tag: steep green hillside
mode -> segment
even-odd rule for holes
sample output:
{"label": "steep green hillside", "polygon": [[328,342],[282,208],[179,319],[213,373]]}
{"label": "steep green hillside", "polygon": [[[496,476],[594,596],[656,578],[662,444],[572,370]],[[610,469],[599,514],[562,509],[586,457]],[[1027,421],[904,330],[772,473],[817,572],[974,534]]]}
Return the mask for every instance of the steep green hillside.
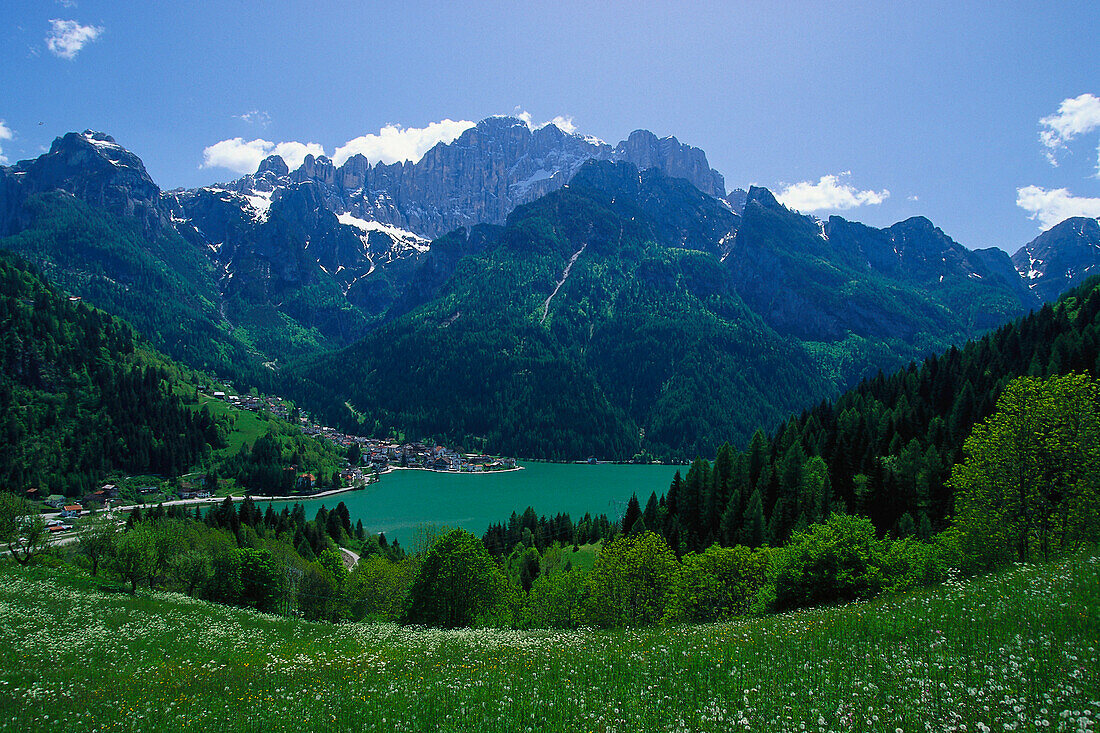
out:
{"label": "steep green hillside", "polygon": [[41,498],[53,492],[78,497],[92,490],[108,474],[155,475],[170,479],[199,467],[258,493],[286,493],[293,488],[293,465],[322,477],[328,486],[343,461],[333,444],[304,435],[299,428],[266,412],[246,412],[199,394],[197,386],[210,380],[164,357],[127,324],[53,288],[16,257],[0,251],[0,483],[0,490],[18,491],[37,487]]}
{"label": "steep green hillside", "polygon": [[[1012,269],[1007,256],[971,254],[923,220],[912,220],[881,231],[837,220],[822,224],[781,207],[765,189],[753,189],[741,217],[683,181],[627,165],[589,161],[565,188],[515,210],[504,228],[482,227],[440,239],[445,256],[429,254],[387,324],[344,352],[303,362],[289,371],[294,395],[333,422],[380,434],[401,430],[514,454],[569,459],[597,456],[624,459],[639,453],[678,458],[713,454],[723,440],[743,442],[760,426],[771,429],[789,414],[836,393],[861,377],[960,342],[1025,311],[1026,292],[1003,276]],[[475,254],[456,260],[452,253],[466,247]]]}
{"label": "steep green hillside", "polygon": [[220,296],[214,282],[216,275],[210,263],[200,252],[179,237],[169,234],[153,235],[142,231],[137,223],[90,206],[62,191],[33,195],[25,204],[31,222],[20,234],[0,239],[0,249],[10,250],[36,266],[58,286],[119,317],[125,319],[164,353],[193,367],[253,382],[267,378],[258,353],[219,313]]}
{"label": "steep green hillside", "polygon": [[[882,374],[864,381],[835,401],[824,402],[781,425],[770,437],[759,431],[742,452],[724,446],[713,463],[697,461],[682,482],[677,482],[670,491],[661,528],[674,546],[700,550],[712,542],[780,545],[794,528],[816,521],[837,508],[870,516],[879,530],[926,537],[955,511],[954,496],[946,482],[953,466],[963,458],[963,443],[977,422],[988,418],[1007,383],[1020,376],[1046,377],[1080,372],[1100,377],[1100,280],[1094,279],[1063,296],[1061,300],[979,339],[886,377]],[[764,522],[764,533],[752,531],[753,522]]]}
{"label": "steep green hillside", "polygon": [[0,718],[16,730],[185,731],[518,731],[634,730],[652,731],[805,730],[823,731],[1018,730],[1088,731],[1100,724],[1100,612],[1100,560],[1089,553],[1058,564],[1014,567],[1003,574],[897,597],[728,624],[620,631],[429,630],[365,624],[325,625],[225,608],[173,594],[140,590],[136,599],[110,585],[91,585],[86,578],[17,571],[11,561],[0,561]]}
{"label": "steep green hillside", "polygon": [[735,288],[753,310],[780,334],[819,345],[821,355],[834,357],[842,388],[880,368],[892,369],[910,359],[975,336],[1039,305],[1020,283],[1006,253],[975,253],[952,241],[926,219],[917,217],[880,230],[832,216],[826,224],[781,207],[767,189],[751,188],[732,249],[724,262]]}
{"label": "steep green hillside", "polygon": [[76,495],[87,490],[107,471],[117,470],[131,473],[175,475],[185,470],[222,442],[226,428],[207,412],[188,408],[179,395],[179,375],[174,366],[155,353],[129,326],[52,289],[7,254],[0,257],[0,409],[0,486],[10,491],[38,487],[44,496],[49,493]]}

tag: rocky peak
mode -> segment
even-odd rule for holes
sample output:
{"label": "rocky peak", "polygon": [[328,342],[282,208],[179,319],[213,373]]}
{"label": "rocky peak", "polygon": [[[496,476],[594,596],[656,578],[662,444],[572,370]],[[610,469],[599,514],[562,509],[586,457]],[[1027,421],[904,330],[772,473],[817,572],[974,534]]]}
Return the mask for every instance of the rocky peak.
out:
{"label": "rocky peak", "polygon": [[260,176],[267,172],[273,173],[277,177],[284,177],[289,175],[289,168],[282,157],[278,155],[270,155],[261,162],[255,175]]}
{"label": "rocky peak", "polygon": [[621,160],[626,160],[641,169],[650,168],[659,168],[672,177],[687,179],[700,190],[714,198],[721,198],[725,195],[724,180],[720,173],[710,168],[705,153],[700,149],[681,143],[674,137],[657,138],[653,133],[645,130],[636,130],[629,135],[628,139],[618,144],[614,150],[614,158]]}
{"label": "rocky peak", "polygon": [[311,154],[307,154],[304,159],[302,165],[290,175],[290,181],[297,183],[311,181],[323,184],[327,186],[334,186],[336,178],[336,170],[331,160],[324,156],[315,157]]}
{"label": "rocky peak", "polygon": [[748,192],[741,188],[736,188],[731,191],[723,198],[734,212],[740,214],[743,212],[748,196]]}
{"label": "rocky peak", "polygon": [[763,187],[751,186],[745,196],[745,202],[741,209],[746,209],[752,205],[757,205],[767,209],[779,211],[788,211],[776,199],[769,189]]}
{"label": "rocky peak", "polygon": [[112,213],[137,219],[146,231],[169,225],[166,213],[160,203],[160,189],[151,179],[140,159],[103,132],[86,130],[82,133],[71,132],[54,140],[48,153],[32,160],[20,161],[11,169],[19,185],[21,197],[53,190],[63,190],[94,206],[106,209]]}
{"label": "rocky peak", "polygon": [[897,223],[886,229],[895,247],[895,251],[902,255],[906,253],[915,254],[925,257],[941,255],[944,250],[963,248],[952,240],[928,219],[922,216],[916,216]]}
{"label": "rocky peak", "polygon": [[1045,301],[1051,301],[1066,290],[1077,285],[1089,276],[1100,273],[1100,220],[1089,217],[1072,217],[1056,225],[1043,233],[1012,255],[1012,263],[1029,288]]}
{"label": "rocky peak", "polygon": [[684,179],[675,177],[656,166],[641,170],[629,162],[588,160],[570,183],[570,189],[598,192],[595,197],[624,220],[643,222],[654,240],[666,246],[705,251],[723,258],[728,252],[741,219],[719,200],[703,193]]}
{"label": "rocky peak", "polygon": [[524,120],[499,115],[482,120],[449,143],[437,143],[418,162],[373,163],[361,155],[352,156],[338,168],[327,157],[306,156],[298,170],[287,171],[285,161],[274,155],[264,160],[257,172],[219,187],[246,195],[309,181],[323,186],[326,205],[337,214],[346,214],[434,238],[461,226],[469,227],[481,223],[502,224],[515,206],[534,200],[565,185],[586,160],[623,160],[641,168],[659,168],[672,177],[685,179],[711,197],[724,197],[722,176],[709,168],[704,151],[639,129],[615,148],[597,139],[565,132],[552,123],[532,130]]}

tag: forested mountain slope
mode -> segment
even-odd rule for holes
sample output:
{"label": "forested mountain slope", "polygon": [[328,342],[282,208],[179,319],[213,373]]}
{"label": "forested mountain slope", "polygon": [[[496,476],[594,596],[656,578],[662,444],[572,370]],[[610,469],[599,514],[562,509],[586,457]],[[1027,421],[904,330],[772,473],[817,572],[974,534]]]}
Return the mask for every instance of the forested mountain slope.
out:
{"label": "forested mountain slope", "polygon": [[[161,193],[138,157],[101,132],[71,133],[57,139],[47,154],[0,170],[0,246],[33,262],[60,286],[129,321],[159,349],[182,362],[276,392],[292,392],[327,421],[378,434],[400,432],[514,453],[559,458],[712,455],[722,440],[739,440],[867,377],[975,336],[1040,304],[1039,289],[1027,287],[1003,250],[968,251],[920,217],[881,230],[833,217],[824,222],[784,208],[765,188],[720,198],[721,178],[707,167],[703,151],[638,133],[615,150],[550,130],[532,133],[518,121],[494,119],[431,154],[447,162],[448,193],[417,178],[390,179],[410,166],[373,166],[370,186],[360,160],[338,169],[317,158],[293,173],[276,157],[231,186]],[[473,207],[462,221],[475,220],[479,195],[465,168],[537,153],[538,162],[576,172],[571,183],[514,210],[504,227],[481,223],[429,241],[373,219],[340,196],[384,184],[450,201],[451,192]],[[1070,228],[1048,242],[1050,250],[1090,248],[1088,227]],[[621,162],[582,160],[589,147]]]}
{"label": "forested mountain slope", "polygon": [[[489,240],[482,255],[465,258],[427,303],[386,325],[349,350],[295,368],[301,398],[320,408],[323,395],[330,395],[330,420],[348,423],[345,401],[367,418],[366,428],[402,427],[415,433],[441,435],[464,442],[482,436],[493,449],[523,455],[575,458],[592,454],[627,458],[642,449],[663,453],[693,451],[709,444],[716,430],[745,431],[759,422],[773,420],[782,406],[827,389],[805,351],[778,338],[748,309],[727,282],[717,256],[679,245],[685,230],[664,233],[651,219],[618,214],[606,192],[576,180],[568,187],[514,211],[507,227],[477,232]],[[594,171],[619,168],[665,197],[705,198],[689,184],[651,170],[641,174],[629,164],[586,165]],[[728,225],[738,217],[716,206]]]}
{"label": "forested mountain slope", "polygon": [[190,366],[252,381],[264,378],[259,352],[219,314],[220,295],[215,284],[215,274],[208,260],[172,232],[144,233],[134,221],[91,206],[61,190],[33,195],[23,203],[27,226],[14,236],[0,238],[0,249],[10,251],[38,266],[56,285],[129,322],[157,348]]}
{"label": "forested mountain slope", "polygon": [[1077,372],[1100,377],[1100,280],[1093,278],[1058,301],[979,339],[894,373],[867,379],[835,401],[826,401],[781,425],[771,436],[757,431],[743,452],[723,445],[713,464],[697,459],[682,482],[678,477],[666,498],[653,497],[645,514],[645,527],[660,529],[676,548],[699,549],[717,541],[726,544],[780,544],[794,531],[839,509],[869,515],[879,530],[925,537],[955,511],[953,492],[946,484],[952,466],[961,460],[963,443],[975,424],[989,416],[1006,384],[1020,376],[1046,377]]}
{"label": "forested mountain slope", "polygon": [[52,288],[9,255],[0,255],[0,425],[4,426],[0,447],[0,486],[6,490],[39,489],[42,496],[52,492],[76,495],[89,491],[96,480],[109,471],[174,475],[186,470],[223,441],[226,428],[207,413],[184,406],[178,390],[180,382],[173,366],[150,349],[147,343],[127,325]]}
{"label": "forested mountain slope", "polygon": [[[470,242],[476,255],[435,264],[429,252],[415,299],[405,298],[392,321],[343,353],[303,363],[290,371],[296,396],[334,422],[376,432],[403,429],[511,453],[573,459],[590,455],[627,459],[639,451],[664,456],[710,454],[727,435],[744,441],[758,425],[774,426],[784,415],[831,394],[868,369],[894,365],[979,332],[999,316],[976,322],[972,312],[954,313],[950,298],[920,288],[913,277],[854,267],[848,254],[820,238],[813,221],[777,205],[766,191],[754,189],[741,217],[683,180],[627,164],[589,161],[566,188],[515,210],[504,228],[482,227],[440,239]],[[991,301],[1008,314],[1026,309],[1009,284],[992,279],[943,291],[977,310]],[[972,262],[949,262],[936,270],[957,285]],[[803,327],[790,326],[799,313]]]}

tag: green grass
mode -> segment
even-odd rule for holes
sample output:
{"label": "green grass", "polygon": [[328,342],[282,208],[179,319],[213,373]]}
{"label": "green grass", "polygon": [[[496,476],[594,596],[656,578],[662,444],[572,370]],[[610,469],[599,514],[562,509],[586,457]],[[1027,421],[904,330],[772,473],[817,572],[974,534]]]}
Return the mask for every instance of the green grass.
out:
{"label": "green grass", "polygon": [[571,545],[565,545],[562,549],[562,563],[569,561],[574,569],[591,570],[602,545],[598,543],[594,544],[586,544],[578,546],[578,551],[574,553]]}
{"label": "green grass", "polygon": [[523,632],[503,630],[437,631],[385,625],[320,625],[248,613],[158,592],[140,591],[136,598],[76,576],[49,577],[45,568],[28,573],[7,562],[0,565],[0,727],[7,730],[262,731],[545,731],[872,731],[1095,730],[1100,719],[1100,559],[1089,553],[1047,566],[1018,566],[998,575],[895,598],[722,625],[618,631]]}
{"label": "green grass", "polygon": [[199,402],[195,409],[201,409],[204,405],[212,416],[219,417],[229,416],[232,428],[226,438],[227,447],[217,450],[215,454],[221,456],[235,455],[243,444],[253,445],[256,439],[267,432],[271,424],[270,420],[261,419],[259,413],[235,408],[223,401],[200,393]]}

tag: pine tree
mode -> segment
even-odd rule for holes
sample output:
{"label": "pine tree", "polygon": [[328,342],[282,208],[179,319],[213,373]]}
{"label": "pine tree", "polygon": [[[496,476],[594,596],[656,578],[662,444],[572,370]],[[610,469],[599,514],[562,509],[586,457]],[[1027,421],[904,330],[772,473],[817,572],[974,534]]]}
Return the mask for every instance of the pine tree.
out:
{"label": "pine tree", "polygon": [[632,494],[622,521],[622,530],[624,534],[630,531],[630,530],[641,516],[641,509],[636,494]]}
{"label": "pine tree", "polygon": [[651,492],[651,495],[643,512],[643,516],[646,526],[655,529],[659,527],[657,520],[659,505],[659,501],[655,492]]}
{"label": "pine tree", "polygon": [[760,547],[764,542],[766,531],[762,499],[759,490],[754,490],[748,501],[741,537],[742,543],[752,548]]}

